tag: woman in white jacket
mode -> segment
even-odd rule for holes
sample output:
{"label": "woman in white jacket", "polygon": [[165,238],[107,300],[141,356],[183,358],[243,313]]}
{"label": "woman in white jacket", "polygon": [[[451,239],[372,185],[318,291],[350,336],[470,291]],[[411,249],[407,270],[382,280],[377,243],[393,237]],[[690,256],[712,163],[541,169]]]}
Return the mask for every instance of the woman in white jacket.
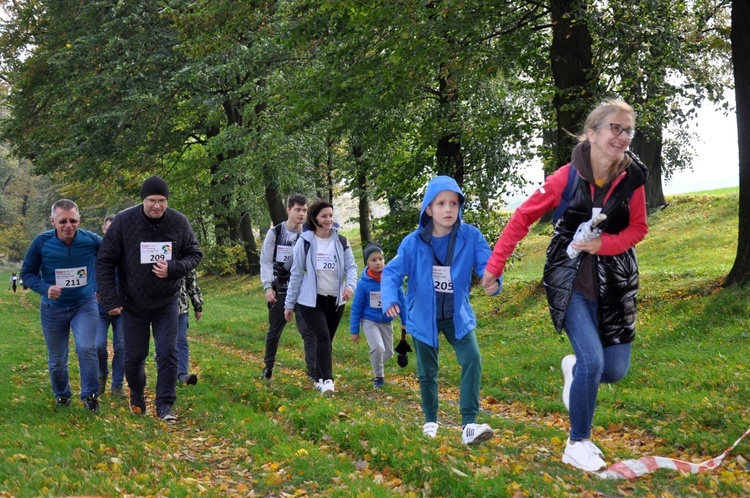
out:
{"label": "woman in white jacket", "polygon": [[289,323],[296,305],[305,325],[300,331],[305,344],[305,353],[309,376],[314,374],[315,388],[324,395],[334,395],[334,385],[332,367],[332,341],[344,311],[344,303],[353,296],[356,289],[358,272],[351,248],[345,238],[339,235],[333,219],[333,205],[327,201],[319,200],[309,206],[303,231],[293,249],[291,271],[285,306],[285,318]]}

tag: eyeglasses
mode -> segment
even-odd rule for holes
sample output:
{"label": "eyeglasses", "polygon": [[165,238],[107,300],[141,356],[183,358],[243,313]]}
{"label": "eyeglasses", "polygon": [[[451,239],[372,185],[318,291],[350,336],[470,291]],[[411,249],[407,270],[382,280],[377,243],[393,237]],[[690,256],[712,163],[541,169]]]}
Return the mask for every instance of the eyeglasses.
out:
{"label": "eyeglasses", "polygon": [[148,198],[145,198],[144,200],[146,204],[153,206],[156,205],[164,206],[167,205],[168,200],[166,199],[158,199],[156,200]]}
{"label": "eyeglasses", "polygon": [[61,220],[56,220],[60,225],[64,225],[68,224],[75,225],[79,224],[80,220],[78,219],[63,219]]}
{"label": "eyeglasses", "polygon": [[618,124],[614,123],[609,123],[610,130],[614,135],[619,137],[624,131],[630,140],[631,139],[634,138],[635,132],[636,130],[633,128],[625,128]]}

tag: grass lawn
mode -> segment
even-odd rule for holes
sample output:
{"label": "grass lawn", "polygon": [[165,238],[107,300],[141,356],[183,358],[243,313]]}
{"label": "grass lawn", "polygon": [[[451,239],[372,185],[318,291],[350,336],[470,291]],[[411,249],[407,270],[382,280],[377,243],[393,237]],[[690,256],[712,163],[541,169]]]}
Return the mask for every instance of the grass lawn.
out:
{"label": "grass lawn", "polygon": [[[550,226],[537,226],[522,243],[499,298],[486,298],[480,287],[473,290],[472,301],[479,323],[477,333],[483,357],[482,412],[478,420],[495,428],[495,437],[478,448],[461,445],[458,405],[459,370],[449,344],[441,342],[441,428],[435,440],[424,439],[414,356],[404,369],[392,359],[386,367],[386,388],[373,392],[366,340],[356,345],[348,337],[348,312],[334,340],[335,397],[323,399],[306,382],[301,338],[292,325],[283,334],[272,384],[260,382],[267,314],[259,277],[199,278],[205,300],[204,317],[190,328],[192,371],[200,376],[197,386],[178,387],[178,422],[169,424],[154,418],[152,392],[148,392],[149,417],[132,416],[125,401],[103,395],[100,414],[87,413],[76,399],[70,408],[54,408],[46,365],[46,351],[38,317],[38,296],[31,292],[0,292],[0,400],[0,497],[71,496],[364,496],[747,496],[750,492],[750,441],[742,441],[718,469],[694,476],[664,469],[631,481],[604,480],[560,463],[568,428],[567,414],[561,402],[560,359],[572,350],[565,337],[554,333],[540,281]],[[665,456],[699,463],[719,455],[750,426],[750,298],[750,289],[719,287],[735,258],[737,234],[737,188],[669,197],[669,206],[649,217],[650,233],[638,247],[641,275],[637,339],[628,376],[618,384],[601,387],[592,439],[603,449],[608,464],[644,456]],[[71,382],[74,393],[80,389],[77,363],[71,344]],[[155,387],[155,367],[148,362],[149,388]],[[361,252],[356,234],[349,234],[359,263]],[[0,277],[8,281],[12,267],[0,267]]]}

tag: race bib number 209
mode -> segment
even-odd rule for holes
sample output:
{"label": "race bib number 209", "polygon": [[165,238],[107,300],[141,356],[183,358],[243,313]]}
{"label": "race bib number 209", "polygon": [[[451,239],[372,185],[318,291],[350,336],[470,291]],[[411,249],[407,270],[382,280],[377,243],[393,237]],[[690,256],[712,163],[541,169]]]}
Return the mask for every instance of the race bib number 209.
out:
{"label": "race bib number 209", "polygon": [[141,264],[153,264],[159,261],[170,261],[172,258],[172,241],[167,242],[141,242],[140,247],[140,260]]}

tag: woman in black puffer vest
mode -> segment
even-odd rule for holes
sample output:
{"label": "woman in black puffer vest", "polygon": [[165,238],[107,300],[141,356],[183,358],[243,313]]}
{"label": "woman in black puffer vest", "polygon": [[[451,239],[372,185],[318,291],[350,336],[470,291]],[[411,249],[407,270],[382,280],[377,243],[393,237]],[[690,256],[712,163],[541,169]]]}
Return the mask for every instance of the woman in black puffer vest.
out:
{"label": "woman in black puffer vest", "polygon": [[[648,232],[644,185],[649,170],[627,149],[634,134],[635,114],[631,106],[621,101],[606,101],[591,112],[586,121],[579,143],[573,151],[571,163],[560,168],[514,213],[496,245],[485,272],[483,284],[488,293],[493,292],[493,281],[503,273],[505,262],[532,225],[547,212],[562,205],[556,212],[562,211],[548,249],[543,281],[553,322],[558,331],[565,330],[576,354],[567,356],[562,361],[564,381],[562,400],[570,412],[571,430],[562,461],[584,470],[595,471],[605,466],[601,451],[589,440],[599,385],[620,381],[629,369],[631,344],[635,337],[636,296],[638,288],[638,266],[634,247]],[[606,215],[601,234],[589,241],[572,242],[578,227],[600,213]],[[579,254],[571,258],[567,250],[570,245]]]}

